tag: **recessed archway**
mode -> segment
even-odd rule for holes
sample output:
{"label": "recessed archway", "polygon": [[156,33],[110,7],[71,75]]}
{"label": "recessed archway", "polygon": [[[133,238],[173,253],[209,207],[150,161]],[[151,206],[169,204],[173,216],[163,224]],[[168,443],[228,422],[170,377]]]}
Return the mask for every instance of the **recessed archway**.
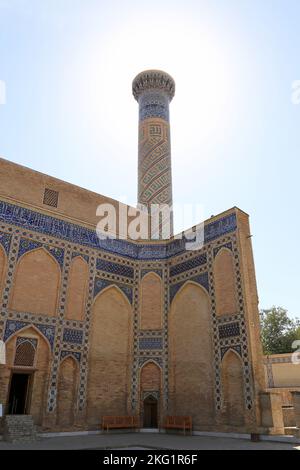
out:
{"label": "recessed archway", "polygon": [[11,302],[10,306],[13,310],[51,316],[57,315],[57,304],[61,273],[59,265],[53,256],[43,248],[39,248],[26,253],[19,259],[16,270]]}
{"label": "recessed archway", "polygon": [[[41,332],[31,325],[30,325],[12,335],[6,343],[6,353],[7,363],[0,377],[0,390],[4,391],[3,402],[5,404],[6,412],[16,412],[9,399],[13,400],[13,394],[11,391],[12,381],[14,374],[22,374],[28,378],[27,384],[23,383],[23,392],[17,391],[26,395],[26,403],[24,402],[23,412],[31,414],[36,425],[42,425],[43,417],[46,408],[48,384],[51,360],[51,351],[49,343],[42,334]],[[32,364],[23,363],[23,365],[15,364],[17,356],[16,352],[19,345],[26,344],[26,342],[30,343],[35,350],[34,358]]]}
{"label": "recessed archway", "polygon": [[212,424],[214,419],[214,372],[212,341],[211,312],[209,295],[203,287],[192,282],[188,281],[177,293],[172,303],[169,318],[169,372],[170,404],[171,414],[178,415],[192,415],[194,425],[202,429]]}
{"label": "recessed archway", "polygon": [[160,276],[153,272],[148,272],[143,278],[141,282],[140,291],[141,302],[140,317],[140,328],[150,330],[161,329],[162,325],[162,295],[163,297],[162,281]]}
{"label": "recessed archway", "polygon": [[234,263],[232,251],[223,247],[217,254],[214,263],[214,281],[215,285],[216,307],[216,311],[217,315],[234,314],[238,312],[238,306],[236,293],[235,280]]}
{"label": "recessed archway", "polygon": [[122,416],[127,414],[130,384],[131,346],[132,324],[132,308],[127,298],[117,286],[109,286],[97,295],[93,305],[92,314],[89,358],[88,383],[87,413],[89,426],[93,428],[101,422],[101,417],[105,415],[115,415]]}
{"label": "recessed archway", "polygon": [[229,349],[225,354],[222,361],[221,381],[222,385],[222,414],[224,425],[240,426],[244,424],[245,416],[244,393],[243,365],[241,358],[236,351]]}

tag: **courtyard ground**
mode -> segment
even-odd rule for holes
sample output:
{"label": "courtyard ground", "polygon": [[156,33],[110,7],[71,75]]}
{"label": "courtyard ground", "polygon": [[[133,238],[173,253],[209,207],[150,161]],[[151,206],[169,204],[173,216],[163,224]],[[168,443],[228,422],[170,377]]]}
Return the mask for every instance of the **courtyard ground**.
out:
{"label": "courtyard ground", "polygon": [[157,449],[174,450],[294,450],[300,450],[300,444],[263,441],[259,442],[251,442],[250,440],[229,438],[225,437],[197,436],[185,436],[173,434],[137,433],[118,433],[114,434],[89,435],[77,436],[65,436],[41,438],[35,443],[12,444],[0,441],[0,450],[62,450],[103,449],[142,449],[153,450]]}

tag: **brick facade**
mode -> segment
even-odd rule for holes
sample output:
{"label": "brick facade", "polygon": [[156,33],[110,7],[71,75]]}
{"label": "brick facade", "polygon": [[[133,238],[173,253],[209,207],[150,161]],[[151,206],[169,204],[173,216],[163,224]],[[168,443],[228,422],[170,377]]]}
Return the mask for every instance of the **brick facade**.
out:
{"label": "brick facade", "polygon": [[[0,366],[0,401],[8,414],[11,410],[10,395],[12,375],[18,373],[29,376],[26,410],[43,431],[98,430],[103,415],[137,414],[143,418],[143,402],[149,395],[158,402],[159,419],[168,414],[192,415],[195,430],[233,430],[253,432],[260,429],[261,415],[259,395],[265,386],[259,331],[258,303],[248,215],[235,207],[204,222],[204,245],[199,251],[186,251],[184,238],[165,241],[133,241],[124,236],[117,240],[99,240],[96,234],[96,209],[100,203],[109,202],[119,211],[118,202],[0,159],[0,279],[1,295],[0,338],[6,342],[8,364]],[[169,119],[166,101],[158,110],[156,97],[152,104],[140,103],[140,126],[147,126],[153,118],[160,120],[160,126]],[[28,341],[34,349],[34,364],[29,366],[16,366],[15,358],[18,341]],[[45,188],[57,192],[55,205],[44,204]],[[161,85],[169,87],[170,99],[174,91],[167,75]],[[172,191],[168,181],[165,196],[170,203]],[[151,178],[146,170],[139,178]],[[124,235],[122,227],[117,226],[119,235]],[[166,160],[171,158],[167,147]]]}

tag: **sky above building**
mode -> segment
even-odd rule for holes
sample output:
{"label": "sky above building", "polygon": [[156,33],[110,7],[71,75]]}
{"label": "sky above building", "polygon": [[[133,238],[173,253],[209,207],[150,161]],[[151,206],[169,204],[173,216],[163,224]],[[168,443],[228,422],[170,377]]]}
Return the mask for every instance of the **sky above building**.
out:
{"label": "sky above building", "polygon": [[176,81],[176,95],[170,106],[171,120],[173,191],[176,233],[200,221],[195,209],[186,220],[181,217],[183,204],[202,208],[203,218],[209,218],[235,205],[250,214],[259,296],[261,309],[279,305],[287,308],[291,315],[300,316],[299,192],[300,100],[297,92],[300,78],[300,2],[296,0],[252,0],[160,1],[42,0],[0,0],[0,155],[9,160],[130,204],[135,205],[137,194],[137,164],[138,106],[131,93],[131,83],[136,74],[145,69],[158,68],[170,73]]}

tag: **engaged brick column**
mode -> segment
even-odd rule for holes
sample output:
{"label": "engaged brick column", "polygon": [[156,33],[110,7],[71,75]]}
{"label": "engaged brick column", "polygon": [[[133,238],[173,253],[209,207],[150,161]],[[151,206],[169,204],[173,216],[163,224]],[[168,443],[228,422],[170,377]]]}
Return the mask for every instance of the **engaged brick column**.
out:
{"label": "engaged brick column", "polygon": [[293,391],[291,392],[294,409],[294,414],[296,425],[295,435],[298,437],[300,437],[300,392],[298,391]]}
{"label": "engaged brick column", "polygon": [[[172,185],[171,162],[170,128],[169,121],[169,104],[173,98],[175,93],[175,83],[171,76],[164,72],[156,70],[149,70],[141,73],[133,80],[133,94],[139,105],[139,144],[138,167],[138,203],[147,206],[148,210],[152,204],[165,204],[172,207]],[[173,233],[173,217],[171,217],[170,225],[171,231],[171,236]]]}
{"label": "engaged brick column", "polygon": [[282,398],[280,393],[272,392],[260,392],[261,417],[261,424],[263,428],[268,428],[268,432],[273,435],[280,434],[284,434],[284,427],[282,405]]}

